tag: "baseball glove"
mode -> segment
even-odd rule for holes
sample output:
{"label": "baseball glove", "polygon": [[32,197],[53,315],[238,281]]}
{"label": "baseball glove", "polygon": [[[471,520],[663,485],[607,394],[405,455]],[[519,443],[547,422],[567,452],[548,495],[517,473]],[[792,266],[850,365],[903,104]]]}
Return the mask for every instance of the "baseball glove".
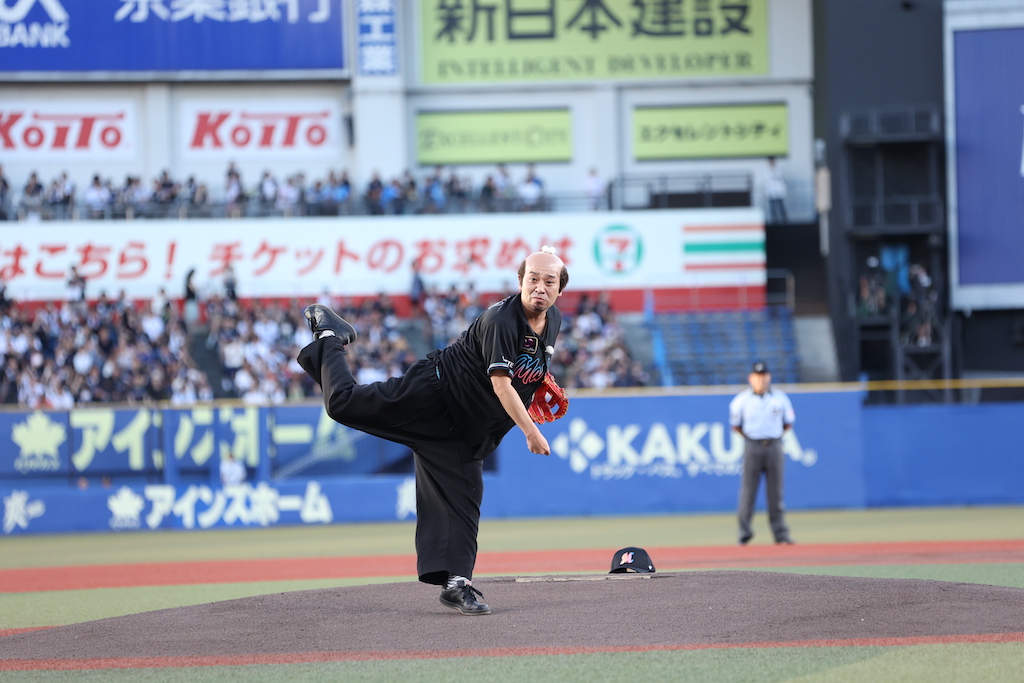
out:
{"label": "baseball glove", "polygon": [[563,389],[557,384],[553,376],[549,371],[535,393],[532,402],[527,411],[534,422],[540,424],[553,421],[560,418],[566,414],[569,402]]}

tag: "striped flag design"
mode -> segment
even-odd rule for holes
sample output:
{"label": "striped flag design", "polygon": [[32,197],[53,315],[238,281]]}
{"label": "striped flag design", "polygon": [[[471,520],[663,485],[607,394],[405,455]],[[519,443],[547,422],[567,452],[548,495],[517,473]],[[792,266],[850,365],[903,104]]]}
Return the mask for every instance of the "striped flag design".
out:
{"label": "striped flag design", "polygon": [[765,237],[764,226],[760,224],[729,224],[725,225],[686,225],[682,227],[683,236],[682,251],[684,272],[692,276],[697,276],[703,283],[719,285],[763,283],[765,279]]}

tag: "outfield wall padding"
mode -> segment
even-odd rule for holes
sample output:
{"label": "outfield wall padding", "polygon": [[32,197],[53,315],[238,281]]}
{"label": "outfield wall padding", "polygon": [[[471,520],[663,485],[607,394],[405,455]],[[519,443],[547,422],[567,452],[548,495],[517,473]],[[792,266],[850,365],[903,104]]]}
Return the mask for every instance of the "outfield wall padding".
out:
{"label": "outfield wall padding", "polygon": [[[4,505],[2,534],[87,530],[233,527],[404,520],[415,517],[415,493],[409,450],[334,424],[318,404],[260,407],[227,404],[193,409],[94,408],[69,411],[0,413],[0,496]],[[573,398],[568,416],[542,428],[553,450],[549,457],[528,453],[521,433],[514,429],[487,463],[483,516],[514,517],[729,512],[736,508],[743,441],[727,425],[728,396],[633,395]],[[862,392],[793,393],[798,422],[785,438],[787,507],[792,510],[892,506],[1024,504],[1024,458],[1020,457],[1021,408],[1018,404],[864,406]],[[249,481],[226,488],[219,484],[219,461],[229,449],[248,466]]]}

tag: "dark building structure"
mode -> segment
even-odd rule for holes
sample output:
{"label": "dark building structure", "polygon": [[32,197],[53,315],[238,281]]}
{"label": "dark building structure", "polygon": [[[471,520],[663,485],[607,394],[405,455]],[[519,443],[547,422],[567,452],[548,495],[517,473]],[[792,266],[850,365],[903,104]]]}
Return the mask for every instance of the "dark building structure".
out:
{"label": "dark building structure", "polygon": [[939,0],[814,0],[816,137],[824,141],[820,148],[831,174],[831,211],[827,214],[829,295],[842,379],[939,379],[956,377],[974,371],[1024,371],[1024,325],[1013,325],[1020,311],[992,311],[965,316],[949,308],[947,198],[944,93],[943,2]]}
{"label": "dark building structure", "polygon": [[823,141],[824,159],[831,172],[831,210],[827,216],[829,295],[842,379],[930,379],[1024,372],[1024,310],[1008,309],[952,311],[949,306],[949,235],[943,41],[944,9],[942,0],[814,0],[816,136]]}

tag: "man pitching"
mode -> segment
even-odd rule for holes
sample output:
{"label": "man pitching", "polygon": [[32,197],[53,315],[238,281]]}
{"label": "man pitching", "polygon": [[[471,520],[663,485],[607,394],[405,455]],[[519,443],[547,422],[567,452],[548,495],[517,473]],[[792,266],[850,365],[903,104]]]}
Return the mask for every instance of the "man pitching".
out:
{"label": "man pitching", "polygon": [[[414,363],[403,376],[365,385],[357,384],[347,364],[345,346],[356,339],[356,329],[330,309],[317,303],[304,309],[315,340],[298,354],[299,364],[322,388],[327,415],[341,424],[408,446],[415,455],[417,522],[415,537],[419,581],[442,586],[440,602],[467,615],[490,614],[490,607],[476,598],[484,597],[472,584],[483,490],[483,461],[514,425],[522,431],[530,452],[550,455],[550,446],[531,417],[535,395],[550,420],[552,405],[565,401],[563,392],[545,382],[562,318],[555,304],[569,280],[565,265],[553,250],[546,247],[524,259],[518,270],[519,292],[491,306],[478,317],[455,343]],[[564,405],[559,405],[554,416],[564,415]]]}

